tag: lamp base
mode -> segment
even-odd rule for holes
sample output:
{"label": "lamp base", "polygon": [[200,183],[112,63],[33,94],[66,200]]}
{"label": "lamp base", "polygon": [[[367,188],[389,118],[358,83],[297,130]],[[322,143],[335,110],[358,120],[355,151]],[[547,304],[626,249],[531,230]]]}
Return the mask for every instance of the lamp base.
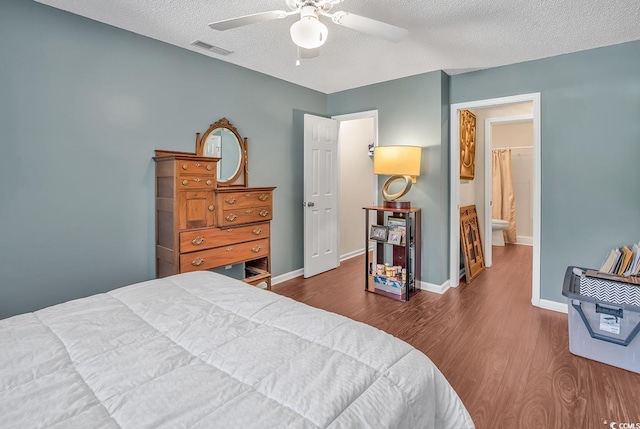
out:
{"label": "lamp base", "polygon": [[[382,194],[385,201],[393,201],[398,199],[402,197],[408,193],[412,186],[412,181],[411,176],[407,175],[392,175],[384,184],[382,190]],[[393,182],[400,181],[404,183],[404,187],[395,193],[390,193],[389,189]]]}
{"label": "lamp base", "polygon": [[400,209],[410,209],[411,205],[410,201],[403,201],[394,200],[390,201],[384,201],[383,203],[383,207],[385,208]]}

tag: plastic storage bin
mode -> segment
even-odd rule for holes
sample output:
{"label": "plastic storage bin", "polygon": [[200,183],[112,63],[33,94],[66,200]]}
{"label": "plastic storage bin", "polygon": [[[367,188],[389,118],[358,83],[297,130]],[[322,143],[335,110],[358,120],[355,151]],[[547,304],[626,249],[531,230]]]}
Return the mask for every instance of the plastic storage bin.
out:
{"label": "plastic storage bin", "polygon": [[640,286],[631,284],[582,276],[576,273],[586,270],[574,267],[568,267],[565,275],[562,294],[568,298],[569,349],[571,353],[640,374],[640,306],[634,305],[640,295]]}

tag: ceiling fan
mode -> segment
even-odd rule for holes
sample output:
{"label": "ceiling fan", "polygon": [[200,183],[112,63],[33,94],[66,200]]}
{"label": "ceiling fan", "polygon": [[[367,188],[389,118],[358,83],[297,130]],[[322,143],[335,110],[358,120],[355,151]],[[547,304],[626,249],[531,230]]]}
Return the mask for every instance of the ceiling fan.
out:
{"label": "ceiling fan", "polygon": [[319,19],[320,15],[328,17],[336,24],[358,31],[371,36],[387,40],[396,43],[404,39],[409,34],[406,29],[358,15],[342,11],[330,12],[333,7],[345,0],[284,0],[291,11],[278,10],[253,14],[220,21],[208,24],[212,29],[223,31],[255,23],[285,18],[292,15],[299,14],[301,18],[291,26],[290,31],[293,42],[300,48],[299,56],[303,58],[310,58],[317,55],[319,47],[325,43],[328,33],[328,29]]}

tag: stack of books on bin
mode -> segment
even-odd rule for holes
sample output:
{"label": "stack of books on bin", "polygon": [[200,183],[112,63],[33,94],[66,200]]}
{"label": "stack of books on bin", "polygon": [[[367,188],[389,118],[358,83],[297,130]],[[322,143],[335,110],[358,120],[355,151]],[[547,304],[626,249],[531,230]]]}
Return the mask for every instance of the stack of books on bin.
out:
{"label": "stack of books on bin", "polygon": [[603,273],[607,273],[622,276],[638,276],[640,273],[640,243],[630,246],[624,246],[620,248],[615,248],[610,251],[602,265],[599,271]]}

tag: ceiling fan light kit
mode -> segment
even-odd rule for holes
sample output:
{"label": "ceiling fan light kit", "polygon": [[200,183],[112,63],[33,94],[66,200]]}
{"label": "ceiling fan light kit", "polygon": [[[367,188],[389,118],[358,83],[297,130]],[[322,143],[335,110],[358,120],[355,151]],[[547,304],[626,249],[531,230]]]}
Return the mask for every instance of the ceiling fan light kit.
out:
{"label": "ceiling fan light kit", "polygon": [[318,20],[318,12],[316,8],[312,6],[304,6],[301,11],[301,19],[293,24],[290,29],[291,38],[296,45],[305,49],[312,49],[320,47],[325,43],[328,33],[327,27]]}

